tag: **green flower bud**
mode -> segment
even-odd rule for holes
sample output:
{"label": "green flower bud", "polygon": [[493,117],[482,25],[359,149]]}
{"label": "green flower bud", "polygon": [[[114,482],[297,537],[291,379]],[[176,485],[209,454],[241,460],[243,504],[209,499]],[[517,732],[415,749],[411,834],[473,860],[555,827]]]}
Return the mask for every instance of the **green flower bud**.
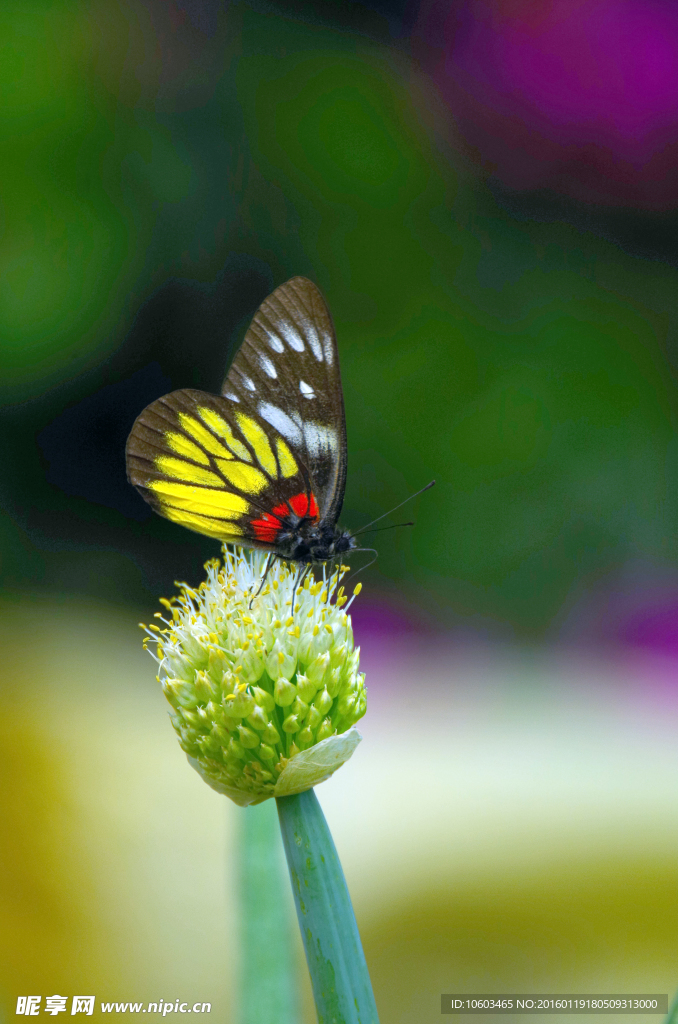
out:
{"label": "green flower bud", "polygon": [[317,694],[313,701],[313,705],[323,716],[332,707],[332,698],[329,694],[326,688],[325,688]]}
{"label": "green flower bud", "polygon": [[338,695],[341,683],[342,672],[341,667],[337,667],[330,670],[325,676],[325,683],[327,691],[332,698],[336,697]]}
{"label": "green flower bud", "polygon": [[292,713],[285,718],[282,725],[283,730],[287,733],[290,734],[297,732],[301,727],[301,722],[299,716],[296,714]]}
{"label": "green flower bud", "polygon": [[265,670],[263,659],[253,646],[248,645],[247,649],[243,651],[235,667],[242,681],[251,685],[256,683],[261,677]]}
{"label": "green flower bud", "polygon": [[349,652],[347,642],[346,641],[335,645],[330,651],[330,664],[331,668],[343,668]]}
{"label": "green flower bud", "polygon": [[258,686],[252,687],[252,694],[257,704],[267,712],[269,713],[273,711],[275,707],[275,700],[271,694],[267,691]]}
{"label": "green flower bud", "polygon": [[195,668],[192,664],[190,659],[182,654],[179,650],[172,650],[165,652],[164,659],[166,663],[166,670],[168,675],[172,675],[183,680],[193,679],[195,672]]}
{"label": "green flower bud", "polygon": [[290,680],[295,673],[297,661],[296,652],[292,653],[287,647],[282,645],[278,639],[276,639],[271,653],[266,660],[266,668],[270,677],[275,679],[282,676]]}
{"label": "green flower bud", "polygon": [[198,671],[195,676],[194,685],[194,690],[198,700],[206,702],[210,700],[218,693],[218,689],[205,671]]}
{"label": "green flower bud", "polygon": [[301,719],[305,719],[306,716],[309,709],[309,705],[297,696],[292,706],[291,711]]}
{"label": "green flower bud", "polygon": [[255,701],[253,696],[247,692],[243,684],[236,688],[235,693],[231,699],[229,694],[226,698],[226,709],[229,716],[235,718],[244,718],[251,714],[255,706]]}
{"label": "green flower bud", "polygon": [[219,747],[227,746],[230,741],[230,737],[228,732],[215,722],[211,728],[210,734]]}
{"label": "green flower bud", "polygon": [[269,719],[262,707],[255,705],[253,712],[248,716],[247,721],[248,725],[259,731],[263,731],[269,725]]}
{"label": "green flower bud", "polygon": [[183,706],[188,708],[197,706],[198,699],[192,686],[179,679],[172,678],[168,678],[163,681],[163,692],[172,706],[176,708]]}
{"label": "green flower bud", "polygon": [[217,744],[215,744],[212,737],[203,735],[198,737],[196,741],[197,745],[203,756],[210,757],[219,749]]}
{"label": "green flower bud", "polygon": [[337,702],[336,709],[338,715],[343,717],[349,714],[354,708],[356,701],[356,694],[350,693],[339,698]]}
{"label": "green flower bud", "polygon": [[315,706],[311,706],[309,709],[306,720],[306,724],[311,730],[315,730],[322,720],[322,714]]}
{"label": "green flower bud", "polygon": [[233,757],[242,760],[246,759],[246,755],[243,747],[233,736],[229,742],[227,749],[229,754]]}
{"label": "green flower bud", "polygon": [[280,743],[280,736],[274,724],[269,722],[262,733],[263,739],[269,744],[276,745]]}
{"label": "green flower bud", "polygon": [[307,677],[319,687],[330,662],[330,657],[329,652],[323,652],[311,661],[307,668],[306,673]]}
{"label": "green flower bud", "polygon": [[210,785],[243,806],[271,797],[301,792],[324,780],[351,755],[360,737],[352,727],[365,711],[364,677],[358,672],[358,652],[355,648],[346,598],[341,594],[338,605],[332,602],[343,572],[340,568],[328,581],[325,568],[317,582],[310,573],[300,587],[297,569],[276,561],[261,587],[267,556],[263,552],[224,551],[224,563],[216,561],[207,564],[207,578],[197,590],[184,586],[175,601],[163,603],[171,613],[149,632],[152,653],[157,648],[159,678],[172,709],[171,721],[191,764]]}
{"label": "green flower bud", "polygon": [[297,692],[300,698],[307,703],[310,703],[318,689],[318,685],[309,680],[307,676],[301,673],[297,673],[296,682]]}
{"label": "green flower bud", "polygon": [[222,683],[224,671],[226,665],[224,652],[219,649],[212,648],[209,652],[208,659],[208,671],[211,679],[218,686]]}
{"label": "green flower bud", "polygon": [[334,732],[334,728],[330,718],[326,717],[321,724],[317,732],[317,740],[319,741],[331,737]]}
{"label": "green flower bud", "polygon": [[297,738],[297,743],[306,747],[313,743],[315,738],[313,730],[307,724],[298,734]]}
{"label": "green flower bud", "polygon": [[240,742],[243,748],[252,749],[258,746],[260,741],[256,733],[251,729],[244,725],[241,725],[238,730]]}
{"label": "green flower bud", "polygon": [[296,688],[286,677],[281,677],[275,682],[274,691],[275,703],[282,707],[286,707],[292,704],[295,699],[297,694]]}

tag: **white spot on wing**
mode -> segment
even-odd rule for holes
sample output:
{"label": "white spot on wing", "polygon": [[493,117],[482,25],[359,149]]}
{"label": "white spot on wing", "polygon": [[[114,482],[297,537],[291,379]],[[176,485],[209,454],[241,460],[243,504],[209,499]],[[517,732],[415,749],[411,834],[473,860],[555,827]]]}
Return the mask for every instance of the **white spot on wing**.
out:
{"label": "white spot on wing", "polygon": [[331,427],[321,424],[310,422],[304,423],[304,439],[309,452],[312,456],[317,458],[329,452],[336,457],[338,452],[338,441],[336,431]]}
{"label": "white spot on wing", "polygon": [[272,379],[277,379],[277,372],[273,363],[265,354],[259,352],[259,358],[262,366],[266,374]]}
{"label": "white spot on wing", "polygon": [[290,347],[297,352],[301,352],[305,350],[304,342],[295,329],[291,324],[281,321],[279,324],[279,329],[285,340]]}
{"label": "white spot on wing", "polygon": [[275,335],[268,333],[267,338],[268,343],[272,350],[277,353],[280,354],[284,352],[284,345],[282,341]]}
{"label": "white spot on wing", "polygon": [[311,399],[316,397],[314,389],[304,381],[300,379],[299,386],[300,390],[303,396],[308,399]]}
{"label": "white spot on wing", "polygon": [[250,377],[242,373],[242,382],[245,387],[252,392],[256,392],[256,387],[254,383]]}
{"label": "white spot on wing", "polygon": [[239,403],[239,399],[237,395],[231,391],[224,392],[224,397],[234,402]]}
{"label": "white spot on wing", "polygon": [[287,414],[277,407],[269,403],[261,402],[258,407],[258,413],[264,420],[272,426],[284,437],[293,443],[301,444],[302,438],[302,431],[301,426],[297,423]]}
{"label": "white spot on wing", "polygon": [[319,338],[315,332],[307,337],[312,351],[317,361],[322,362],[323,360],[323,349]]}
{"label": "white spot on wing", "polygon": [[334,358],[334,349],[332,337],[328,336],[324,342],[324,349],[325,359],[328,365],[332,366]]}

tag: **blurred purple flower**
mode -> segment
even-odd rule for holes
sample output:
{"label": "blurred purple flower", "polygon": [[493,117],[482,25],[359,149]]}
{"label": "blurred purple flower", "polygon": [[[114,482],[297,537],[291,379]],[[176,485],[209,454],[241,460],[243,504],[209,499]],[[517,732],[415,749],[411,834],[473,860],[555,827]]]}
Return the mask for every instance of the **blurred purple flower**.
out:
{"label": "blurred purple flower", "polygon": [[678,6],[657,0],[465,0],[454,7],[439,0],[423,0],[414,34],[415,49],[449,107],[465,140],[507,186],[519,189],[549,187],[585,200],[662,208],[678,204]]}

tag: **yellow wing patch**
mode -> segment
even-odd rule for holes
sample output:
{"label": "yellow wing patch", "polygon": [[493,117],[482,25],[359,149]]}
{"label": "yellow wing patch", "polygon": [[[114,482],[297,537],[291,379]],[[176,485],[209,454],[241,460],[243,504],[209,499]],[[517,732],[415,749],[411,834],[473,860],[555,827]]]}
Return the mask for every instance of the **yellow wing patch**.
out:
{"label": "yellow wing patch", "polygon": [[254,467],[236,461],[228,462],[218,459],[217,463],[222,474],[229,483],[248,494],[258,494],[266,487],[268,482],[264,474]]}
{"label": "yellow wing patch", "polygon": [[217,434],[223,438],[231,451],[239,458],[248,463],[252,462],[250,454],[246,447],[239,441],[235,437],[228,423],[214,410],[209,407],[199,407],[197,411],[202,420]]}
{"label": "yellow wing patch", "polygon": [[236,524],[229,521],[194,515],[169,505],[163,505],[163,512],[167,518],[188,528],[209,536],[213,536],[221,540],[228,541],[243,536],[243,530]]}
{"label": "yellow wing patch", "polygon": [[178,454],[186,457],[205,465],[209,465],[209,459],[205,452],[181,433],[170,432],[165,435],[165,440],[169,448]]}
{"label": "yellow wing patch", "polygon": [[277,475],[277,464],[267,436],[264,431],[255,420],[243,413],[237,412],[236,417],[243,434],[252,447],[261,466],[274,479]]}
{"label": "yellow wing patch", "polygon": [[180,412],[178,415],[182,428],[199,444],[208,452],[213,455],[226,459],[232,459],[233,455],[211,432],[196,419],[188,413]]}
{"label": "yellow wing patch", "polygon": [[280,474],[285,478],[293,476],[298,472],[298,466],[288,446],[282,438],[278,437],[276,441],[276,447],[280,469]]}
{"label": "yellow wing patch", "polygon": [[146,487],[158,496],[163,506],[163,512],[166,506],[173,506],[187,512],[211,517],[220,516],[228,518],[245,514],[250,508],[249,503],[243,498],[224,489],[214,490],[164,479],[150,480]]}
{"label": "yellow wing patch", "polygon": [[213,487],[222,487],[222,482],[217,474],[209,470],[196,466],[181,459],[168,456],[160,456],[155,459],[155,465],[158,470],[168,476],[182,481],[186,483],[207,485]]}

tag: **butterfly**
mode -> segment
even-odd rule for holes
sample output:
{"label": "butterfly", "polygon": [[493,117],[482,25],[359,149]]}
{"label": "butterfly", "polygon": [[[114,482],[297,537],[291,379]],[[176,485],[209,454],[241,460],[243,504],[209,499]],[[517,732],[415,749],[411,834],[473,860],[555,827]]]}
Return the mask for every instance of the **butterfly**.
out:
{"label": "butterfly", "polygon": [[228,543],[265,550],[284,560],[312,564],[333,560],[355,547],[355,537],[337,527],[345,490],[347,455],[345,417],[336,338],[330,314],[320,290],[308,279],[296,276],[276,289],[260,306],[226,377],[220,397],[192,389],[174,391],[152,403],[137,418],[127,441],[126,452],[128,479],[159,514],[194,531]]}

